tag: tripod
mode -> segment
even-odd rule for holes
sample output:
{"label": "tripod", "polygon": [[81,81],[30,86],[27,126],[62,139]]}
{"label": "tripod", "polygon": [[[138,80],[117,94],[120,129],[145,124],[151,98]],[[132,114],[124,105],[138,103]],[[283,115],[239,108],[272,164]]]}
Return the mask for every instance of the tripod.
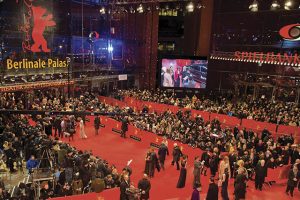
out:
{"label": "tripod", "polygon": [[39,164],[37,168],[48,168],[53,169],[53,166],[54,156],[50,149],[45,148],[42,152],[41,157]]}

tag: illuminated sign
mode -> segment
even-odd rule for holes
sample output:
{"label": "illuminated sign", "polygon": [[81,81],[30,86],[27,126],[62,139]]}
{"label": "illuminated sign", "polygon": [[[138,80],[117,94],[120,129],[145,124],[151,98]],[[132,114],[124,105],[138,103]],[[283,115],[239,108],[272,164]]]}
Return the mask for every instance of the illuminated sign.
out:
{"label": "illuminated sign", "polygon": [[270,63],[284,63],[293,64],[297,65],[300,64],[300,57],[297,55],[299,54],[293,54],[283,53],[285,54],[270,52],[266,53],[260,52],[244,52],[236,51],[234,54],[234,58],[237,60],[251,62]]}
{"label": "illuminated sign", "polygon": [[23,51],[40,52],[49,52],[52,50],[48,48],[48,44],[47,41],[44,36],[45,29],[48,27],[53,27],[57,24],[56,23],[53,19],[53,15],[50,11],[43,7],[39,5],[33,5],[34,0],[23,0],[24,3],[27,9],[27,13],[25,15],[25,21],[24,25],[19,28],[25,33],[25,37],[22,43],[22,45]]}
{"label": "illuminated sign", "polygon": [[7,70],[9,70],[16,69],[14,70],[23,69],[34,69],[53,68],[64,68],[68,67],[69,63],[69,61],[67,58],[66,60],[54,59],[48,58],[50,59],[44,60],[43,59],[33,60],[23,59],[19,61],[15,61],[11,59],[7,59],[6,62],[6,66]]}
{"label": "illuminated sign", "polygon": [[283,39],[291,41],[300,41],[300,24],[293,24],[285,26],[280,29],[279,33],[282,37]]}

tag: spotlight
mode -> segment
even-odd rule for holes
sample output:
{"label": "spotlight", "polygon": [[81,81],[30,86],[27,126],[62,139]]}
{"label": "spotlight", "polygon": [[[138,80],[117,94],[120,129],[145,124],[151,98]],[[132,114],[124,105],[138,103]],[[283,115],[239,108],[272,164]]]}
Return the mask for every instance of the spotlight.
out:
{"label": "spotlight", "polygon": [[113,50],[113,49],[112,45],[109,45],[108,48],[108,52],[112,52]]}
{"label": "spotlight", "polygon": [[205,6],[204,6],[200,3],[197,4],[197,9],[205,8]]}
{"label": "spotlight", "polygon": [[188,12],[193,12],[194,10],[194,6],[193,2],[191,2],[187,4],[186,9]]}
{"label": "spotlight", "polygon": [[159,5],[156,5],[155,7],[155,11],[156,9],[157,11],[160,9]]}
{"label": "spotlight", "polygon": [[169,5],[167,4],[166,3],[165,10],[169,10]]}
{"label": "spotlight", "polygon": [[257,0],[254,0],[252,4],[249,6],[249,10],[253,12],[257,12],[258,10],[258,4]]}
{"label": "spotlight", "polygon": [[129,10],[130,13],[135,13],[135,9],[132,7],[130,7]]}
{"label": "spotlight", "polygon": [[286,0],[284,6],[285,11],[286,10],[290,10],[293,4],[292,0]]}
{"label": "spotlight", "polygon": [[271,5],[271,10],[275,10],[279,8],[280,8],[280,4],[275,0],[274,0]]}
{"label": "spotlight", "polygon": [[99,9],[100,14],[105,14],[106,12],[105,7],[101,7],[100,11]]}
{"label": "spotlight", "polygon": [[136,9],[138,13],[143,13],[144,11],[144,9],[141,3],[137,8],[138,9]]}

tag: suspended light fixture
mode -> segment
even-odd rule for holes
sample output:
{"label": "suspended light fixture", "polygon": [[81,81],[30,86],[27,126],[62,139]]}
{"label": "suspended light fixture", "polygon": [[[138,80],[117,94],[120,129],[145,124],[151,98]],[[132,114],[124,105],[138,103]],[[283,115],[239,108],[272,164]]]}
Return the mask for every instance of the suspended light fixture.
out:
{"label": "suspended light fixture", "polygon": [[292,0],[286,0],[284,6],[285,11],[286,10],[290,10],[293,4]]}
{"label": "suspended light fixture", "polygon": [[194,6],[193,2],[191,2],[187,4],[186,9],[188,12],[193,12],[194,10]]}
{"label": "suspended light fixture", "polygon": [[105,14],[106,12],[105,7],[101,7],[99,11],[101,15],[102,14]]}
{"label": "suspended light fixture", "polygon": [[276,1],[278,0],[274,0],[271,5],[271,10],[275,10],[280,8],[280,4]]}
{"label": "suspended light fixture", "polygon": [[130,13],[135,13],[135,9],[132,7],[130,7],[129,10]]}
{"label": "suspended light fixture", "polygon": [[144,11],[144,9],[141,3],[137,8],[138,9],[136,9],[138,13],[143,13]]}
{"label": "suspended light fixture", "polygon": [[205,8],[205,6],[204,6],[200,3],[197,4],[197,9]]}
{"label": "suspended light fixture", "polygon": [[258,10],[258,4],[257,0],[254,0],[252,4],[249,6],[249,10],[253,12],[257,12]]}

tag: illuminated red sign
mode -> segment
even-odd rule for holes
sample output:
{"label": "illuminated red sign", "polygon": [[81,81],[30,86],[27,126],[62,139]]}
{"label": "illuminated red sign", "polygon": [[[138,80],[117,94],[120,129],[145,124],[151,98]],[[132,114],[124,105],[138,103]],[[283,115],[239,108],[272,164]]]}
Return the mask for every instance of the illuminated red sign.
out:
{"label": "illuminated red sign", "polygon": [[27,8],[27,12],[25,15],[25,23],[21,28],[21,30],[25,33],[25,37],[22,43],[22,47],[24,51],[39,52],[48,52],[52,51],[48,48],[48,44],[47,41],[44,36],[44,34],[46,27],[52,27],[56,25],[56,23],[53,19],[53,16],[51,12],[50,12],[45,8],[41,6],[37,6],[33,5],[33,0],[23,0],[24,3]]}
{"label": "illuminated red sign", "polygon": [[280,29],[279,33],[282,37],[283,39],[291,41],[299,41],[300,39],[300,24],[293,24],[285,26]]}
{"label": "illuminated red sign", "polygon": [[300,57],[296,54],[291,54],[285,53],[283,54],[271,52],[266,53],[260,52],[244,52],[236,51],[234,55],[235,59],[243,61],[246,61],[251,62],[249,61],[258,62],[256,61],[263,63],[279,63],[298,64],[296,65],[300,64]]}

